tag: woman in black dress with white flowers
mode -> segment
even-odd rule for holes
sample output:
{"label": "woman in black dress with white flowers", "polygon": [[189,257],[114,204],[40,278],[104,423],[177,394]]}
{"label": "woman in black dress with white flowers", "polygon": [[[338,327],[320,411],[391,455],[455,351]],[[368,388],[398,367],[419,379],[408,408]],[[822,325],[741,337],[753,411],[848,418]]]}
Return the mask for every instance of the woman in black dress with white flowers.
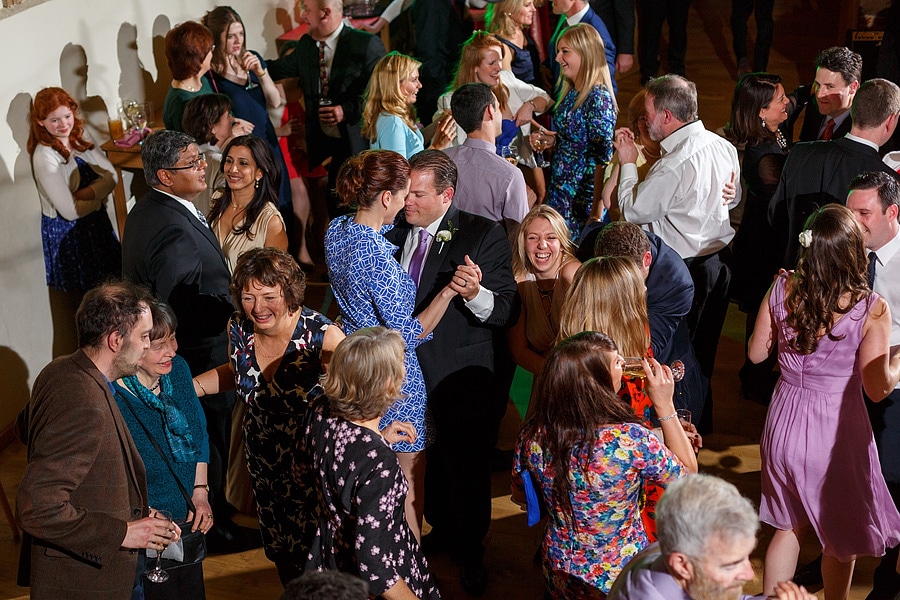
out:
{"label": "woman in black dress with white flowers", "polygon": [[357,330],[340,343],[335,351],[324,385],[326,397],[311,415],[300,438],[298,455],[295,464],[303,481],[316,480],[319,514],[318,525],[305,570],[337,570],[355,575],[366,581],[371,594],[388,600],[439,599],[440,595],[406,519],[404,506],[408,487],[397,458],[389,445],[399,439],[400,430],[412,439],[416,436],[412,424],[396,421],[381,432],[378,422],[399,395],[404,376],[404,341],[398,332],[381,327]]}

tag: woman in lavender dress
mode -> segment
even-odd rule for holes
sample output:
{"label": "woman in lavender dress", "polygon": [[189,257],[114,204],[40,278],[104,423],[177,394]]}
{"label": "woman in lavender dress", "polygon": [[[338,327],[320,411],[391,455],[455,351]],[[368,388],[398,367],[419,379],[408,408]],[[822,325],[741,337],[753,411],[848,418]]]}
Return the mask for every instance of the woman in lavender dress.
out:
{"label": "woman in lavender dress", "polygon": [[349,159],[340,169],[336,189],[345,206],[354,206],[358,212],[332,220],[327,231],[325,241],[326,258],[333,292],[341,310],[341,326],[347,335],[363,327],[384,326],[400,331],[406,345],[406,373],[401,396],[380,420],[384,429],[396,421],[413,423],[416,434],[392,444],[411,488],[407,500],[407,517],[415,536],[420,536],[423,505],[424,450],[432,435],[426,423],[426,388],[415,350],[418,345],[427,341],[455,294],[448,286],[441,291],[427,308],[413,317],[417,286],[393,256],[398,249],[383,236],[403,207],[410,188],[410,164],[398,153],[386,150],[369,150]]}
{"label": "woman in lavender dress", "polygon": [[355,575],[367,582],[370,594],[390,600],[418,598],[436,600],[440,597],[419,546],[404,516],[405,499],[408,488],[397,458],[387,443],[397,440],[400,431],[412,437],[415,432],[409,423],[382,431],[379,421],[400,393],[404,377],[404,340],[398,332],[381,327],[357,330],[337,346],[324,386],[327,397],[317,404],[301,435],[296,463],[309,472],[303,481],[314,481],[319,505],[318,525],[305,570],[337,570]]}
{"label": "woman in lavender dress", "polygon": [[826,599],[846,598],[857,556],[882,556],[887,548],[900,544],[900,516],[891,498],[880,468],[872,430],[862,395],[863,389],[872,401],[881,402],[900,382],[900,354],[889,355],[891,316],[887,302],[867,287],[867,260],[862,231],[848,208],[832,203],[811,214],[799,239],[803,250],[795,273],[780,275],[764,298],[749,345],[749,358],[757,364],[767,357],[777,339],[781,376],[770,405],[760,446],[762,465],[762,496],[759,519],[777,529],[765,555],[764,592],[771,597],[777,582],[791,579],[796,568],[803,531],[813,529],[823,548],[822,572]]}

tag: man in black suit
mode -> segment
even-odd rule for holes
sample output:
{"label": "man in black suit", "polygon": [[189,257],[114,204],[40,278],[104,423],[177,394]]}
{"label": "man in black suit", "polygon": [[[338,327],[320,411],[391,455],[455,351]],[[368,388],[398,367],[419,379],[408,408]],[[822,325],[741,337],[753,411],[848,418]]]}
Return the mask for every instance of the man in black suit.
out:
{"label": "man in black suit", "polygon": [[433,340],[419,346],[417,352],[428,392],[428,402],[436,429],[436,442],[428,448],[425,482],[425,516],[434,529],[426,539],[435,550],[439,545],[450,551],[461,567],[461,582],[467,593],[483,593],[486,584],[482,542],[491,521],[491,459],[508,399],[512,363],[505,342],[505,329],[517,321],[518,294],[511,268],[511,255],[505,231],[498,223],[454,208],[452,201],[458,173],[453,161],[440,151],[425,150],[411,157],[410,191],[404,210],[405,219],[386,236],[399,247],[397,258],[407,270],[421,242],[420,231],[428,231],[425,244],[431,244],[421,269],[415,311],[426,308],[436,294],[448,284],[458,294],[435,329]]}
{"label": "man in black suit", "polygon": [[821,52],[815,60],[816,74],[812,89],[815,101],[807,104],[799,141],[829,140],[842,137],[851,130],[851,105],[861,82],[862,56],[844,47],[831,47]]}
{"label": "man in black suit", "polygon": [[[179,352],[187,362],[194,376],[228,361],[226,328],[229,318],[234,311],[229,290],[230,274],[218,241],[192,202],[206,187],[205,173],[206,161],[192,138],[184,133],[162,130],[148,137],[141,148],[145,179],[152,188],[135,206],[126,219],[123,237],[123,276],[131,281],[146,286],[162,301],[171,305],[178,319]],[[216,523],[212,540],[228,526],[230,517],[224,495],[224,464],[227,459],[231,417],[234,401],[233,393],[204,396],[201,401],[207,421],[210,445],[209,479],[210,499]]]}
{"label": "man in black suit", "polygon": [[615,72],[621,74],[629,72],[633,65],[635,50],[635,0],[590,0],[591,7],[607,27],[616,48]]}
{"label": "man in black suit", "polygon": [[769,220],[786,249],[783,264],[784,268],[794,268],[799,254],[798,236],[808,216],[818,207],[828,203],[845,204],[850,182],[857,174],[868,171],[882,171],[896,175],[880,158],[878,148],[890,138],[896,128],[900,109],[900,87],[884,79],[872,79],[860,86],[854,98],[851,110],[852,127],[850,133],[843,137],[824,142],[801,143],[794,146],[785,163],[778,186],[769,204]]}
{"label": "man in black suit", "polygon": [[[299,40],[296,50],[279,58],[268,61],[267,68],[275,81],[296,77],[303,92],[306,108],[306,139],[310,167],[314,168],[330,157],[329,174],[329,189],[333,189],[338,170],[347,158],[369,146],[360,133],[362,97],[376,63],[386,52],[380,37],[344,25],[342,0],[305,0],[301,5],[300,20],[308,24],[308,33]],[[331,217],[340,214],[335,196],[328,195],[328,212]]]}

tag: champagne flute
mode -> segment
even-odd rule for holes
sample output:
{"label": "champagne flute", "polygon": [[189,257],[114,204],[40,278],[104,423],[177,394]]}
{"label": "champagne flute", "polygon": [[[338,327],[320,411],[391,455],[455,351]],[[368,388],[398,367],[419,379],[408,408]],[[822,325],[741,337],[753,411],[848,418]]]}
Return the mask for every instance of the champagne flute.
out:
{"label": "champagne flute", "polygon": [[[641,357],[624,357],[624,363],[622,367],[623,371],[623,376],[634,378],[643,378],[645,375]],[[685,371],[684,363],[680,360],[674,360],[670,366],[674,381],[678,382],[684,377]]]}
{"label": "champagne flute", "polygon": [[[145,575],[152,583],[164,583],[170,578],[167,572],[161,568],[161,561],[162,555],[168,545],[169,544],[165,544],[162,550],[157,551],[156,558],[156,567]],[[162,518],[166,520],[167,524],[167,530],[171,531],[172,516],[169,512],[162,510],[157,510],[156,513],[155,518]]]}
{"label": "champagne flute", "polygon": [[137,129],[140,136],[140,143],[142,144],[144,137],[144,131],[147,125],[147,116],[144,111],[140,107],[132,113],[133,121]]}
{"label": "champagne flute", "polygon": [[548,147],[549,143],[543,132],[538,132],[536,136],[532,140],[532,145],[535,151],[534,156],[535,154],[536,165],[541,168],[550,167],[550,162],[545,158],[544,150]]}

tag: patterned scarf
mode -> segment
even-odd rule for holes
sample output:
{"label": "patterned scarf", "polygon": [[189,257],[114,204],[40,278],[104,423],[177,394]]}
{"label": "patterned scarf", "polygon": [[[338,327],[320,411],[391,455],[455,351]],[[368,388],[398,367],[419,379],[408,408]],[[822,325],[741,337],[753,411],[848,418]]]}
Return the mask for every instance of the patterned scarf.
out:
{"label": "patterned scarf", "polygon": [[160,393],[157,397],[153,392],[140,383],[136,375],[123,378],[126,387],[130,390],[148,407],[158,411],[164,415],[164,430],[172,456],[175,462],[195,462],[199,456],[199,448],[193,437],[187,420],[182,411],[177,407],[172,398],[172,384],[168,375],[160,376]]}

